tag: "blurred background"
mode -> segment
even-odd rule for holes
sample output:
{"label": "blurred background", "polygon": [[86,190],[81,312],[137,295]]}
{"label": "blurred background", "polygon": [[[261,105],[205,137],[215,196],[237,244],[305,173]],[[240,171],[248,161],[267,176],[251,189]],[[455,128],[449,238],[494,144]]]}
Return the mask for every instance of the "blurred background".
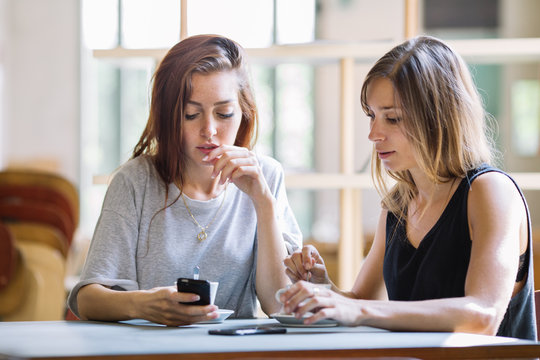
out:
{"label": "blurred background", "polygon": [[367,141],[368,121],[360,108],[359,95],[363,77],[375,60],[404,39],[419,34],[428,34],[447,40],[468,62],[487,109],[495,120],[493,136],[501,153],[498,166],[514,174],[523,188],[530,206],[534,229],[540,229],[540,24],[537,20],[540,4],[538,0],[378,0],[0,0],[0,169],[40,169],[58,174],[73,184],[78,192],[80,218],[60,271],[66,292],[77,279],[100,211],[110,174],[129,158],[147,120],[151,78],[156,65],[168,49],[183,37],[203,33],[215,33],[231,37],[247,49],[261,122],[257,151],[277,158],[285,166],[289,199],[307,242],[315,243],[324,253],[333,278],[343,286],[350,286],[371,241],[379,211],[379,198],[372,185],[369,174],[371,144]]}

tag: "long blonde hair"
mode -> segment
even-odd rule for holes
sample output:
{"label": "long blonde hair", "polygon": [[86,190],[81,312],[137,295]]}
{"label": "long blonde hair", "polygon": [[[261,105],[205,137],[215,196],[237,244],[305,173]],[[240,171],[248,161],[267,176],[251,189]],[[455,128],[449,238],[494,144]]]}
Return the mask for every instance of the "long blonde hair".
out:
{"label": "long blonde hair", "polygon": [[[433,37],[419,36],[396,46],[377,61],[366,76],[361,93],[361,102],[365,112],[369,113],[367,102],[367,88],[374,79],[387,78],[393,85],[396,100],[402,110],[401,122],[403,129],[415,152],[418,165],[434,183],[443,183],[449,180],[465,176],[467,172],[483,163],[492,164],[494,149],[488,131],[487,121],[488,117],[484,110],[483,105],[468,68],[462,58],[443,42]],[[418,190],[409,171],[391,171],[384,168],[375,151],[373,151],[371,172],[378,191],[382,197],[382,206],[395,214],[402,220],[406,215],[408,205],[417,194]],[[396,180],[396,184],[389,190],[385,180],[389,176]]]}

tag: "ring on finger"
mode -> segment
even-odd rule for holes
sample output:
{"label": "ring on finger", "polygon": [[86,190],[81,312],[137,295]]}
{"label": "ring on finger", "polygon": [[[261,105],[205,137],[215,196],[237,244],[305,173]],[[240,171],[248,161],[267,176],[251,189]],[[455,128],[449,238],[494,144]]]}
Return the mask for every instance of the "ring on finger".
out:
{"label": "ring on finger", "polygon": [[317,287],[316,286],[313,290],[313,296],[315,296],[319,295],[320,289]]}

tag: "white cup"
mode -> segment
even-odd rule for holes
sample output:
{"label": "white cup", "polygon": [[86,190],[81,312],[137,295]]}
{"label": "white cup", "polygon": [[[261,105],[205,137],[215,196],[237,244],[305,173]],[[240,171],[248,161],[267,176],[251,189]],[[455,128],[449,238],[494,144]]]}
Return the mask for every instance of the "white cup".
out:
{"label": "white cup", "polygon": [[282,288],[276,291],[275,296],[276,302],[277,300],[280,304],[281,302],[280,297],[284,292],[290,288],[290,285],[288,285],[284,288]]}
{"label": "white cup", "polygon": [[[280,297],[281,295],[282,294],[289,289],[291,285],[288,285],[287,287],[279,289],[275,294],[275,299],[279,302],[281,303]],[[318,288],[331,289],[331,284],[313,284],[314,286]]]}
{"label": "white cup", "polygon": [[214,282],[210,281],[210,304],[213,305],[214,303],[217,292],[218,286],[219,286],[219,282]]}
{"label": "white cup", "polygon": [[[208,281],[209,285],[209,300],[211,305],[213,305],[215,301],[219,284],[219,282],[216,282]],[[191,279],[183,279],[182,282],[184,283],[190,280]],[[187,289],[183,292],[193,292],[189,290]],[[177,282],[175,282],[175,287],[177,287]],[[194,280],[198,280],[200,279],[196,279]]]}

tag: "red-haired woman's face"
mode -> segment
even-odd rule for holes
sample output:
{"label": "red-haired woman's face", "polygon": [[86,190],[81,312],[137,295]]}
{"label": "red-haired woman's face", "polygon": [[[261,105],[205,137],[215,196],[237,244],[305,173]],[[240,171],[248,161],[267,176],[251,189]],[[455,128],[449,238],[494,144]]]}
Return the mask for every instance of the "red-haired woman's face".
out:
{"label": "red-haired woman's face", "polygon": [[238,82],[237,75],[230,71],[207,74],[195,73],[192,77],[192,93],[184,108],[183,130],[183,144],[189,167],[206,166],[211,164],[201,161],[211,150],[220,145],[233,145],[235,141],[241,121],[242,115],[238,97]]}

